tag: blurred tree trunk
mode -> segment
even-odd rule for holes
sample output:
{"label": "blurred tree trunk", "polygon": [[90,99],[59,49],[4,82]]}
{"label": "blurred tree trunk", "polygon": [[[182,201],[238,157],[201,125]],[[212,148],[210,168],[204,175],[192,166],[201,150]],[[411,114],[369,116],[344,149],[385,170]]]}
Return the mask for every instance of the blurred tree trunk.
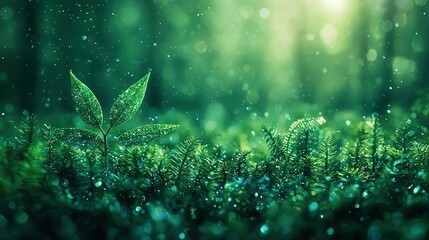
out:
{"label": "blurred tree trunk", "polygon": [[[3,16],[0,20],[0,55],[1,53],[0,62],[0,100],[1,112],[5,111],[8,113],[14,109],[4,108],[6,104],[10,104],[18,101],[19,97],[17,97],[15,82],[18,77],[20,59],[17,56],[21,50],[22,45],[20,41],[16,41],[22,39],[22,34],[23,30],[18,27],[22,25],[20,21],[19,17],[4,19]],[[9,0],[2,2],[4,6],[8,6],[12,9],[22,9],[22,4],[17,1]],[[16,28],[10,27],[14,25],[18,26]]]}
{"label": "blurred tree trunk", "polygon": [[[393,69],[392,65],[395,54],[395,26],[389,31],[385,32],[384,39],[384,44],[383,53],[381,57],[381,64],[380,68],[381,74],[380,73],[381,80],[380,84],[376,86],[374,111],[384,114],[388,108],[392,101],[391,96],[391,91],[390,87],[393,87],[394,78]],[[384,21],[389,21],[393,24],[395,22],[394,18],[396,13],[396,1],[385,0],[386,10],[383,17]]]}
{"label": "blurred tree trunk", "polygon": [[157,44],[166,39],[161,39],[161,36],[165,38],[166,36],[162,36],[162,32],[159,15],[159,8],[154,1],[150,0],[151,1],[145,1],[146,10],[145,14],[147,22],[148,30],[148,52],[149,52],[148,56],[144,56],[147,60],[148,66],[151,73],[151,79],[148,83],[148,87],[149,91],[147,91],[146,96],[147,101],[148,105],[159,109],[162,105],[162,91],[163,87],[161,75],[161,71],[163,66],[161,62],[157,62],[162,60],[158,59],[157,52]]}
{"label": "blurred tree trunk", "polygon": [[299,1],[298,5],[299,9],[298,11],[301,15],[296,26],[297,32],[296,37],[296,41],[295,54],[297,61],[298,89],[297,94],[300,101],[307,103],[311,102],[314,98],[312,91],[312,87],[310,75],[308,67],[310,63],[309,58],[306,53],[306,50],[303,43],[307,32],[307,10],[306,1]]}
{"label": "blurred tree trunk", "polygon": [[35,105],[35,95],[34,91],[37,85],[39,77],[38,71],[39,53],[39,30],[38,26],[40,19],[39,20],[40,3],[37,1],[26,1],[22,6],[22,11],[18,11],[20,15],[22,15],[23,22],[22,26],[24,35],[21,50],[19,53],[19,65],[16,69],[18,73],[16,80],[18,99],[19,108],[27,110],[31,112],[34,110]]}
{"label": "blurred tree trunk", "polygon": [[[360,47],[360,57],[361,65],[360,78],[362,83],[360,90],[361,95],[360,99],[361,103],[362,113],[366,114],[374,112],[385,113],[391,103],[391,88],[393,85],[394,79],[392,64],[395,53],[395,48],[394,44],[395,40],[395,29],[394,27],[389,31],[384,32],[383,45],[381,48],[372,47],[377,50],[378,56],[375,61],[370,62],[367,57],[368,52],[371,48],[369,44],[373,39],[373,34],[370,30],[371,25],[374,24],[380,25],[379,21],[373,23],[369,21],[368,17],[362,17],[360,24],[360,32],[361,36]],[[384,21],[390,21],[393,25],[396,12],[396,5],[395,1],[385,0],[383,2],[385,11],[380,18]],[[362,16],[368,15],[370,11],[369,6],[375,7],[375,3],[371,1],[368,2],[362,1],[359,9],[359,15]],[[374,18],[379,19],[379,17]]]}
{"label": "blurred tree trunk", "polygon": [[[372,91],[368,91],[368,88],[372,85],[373,77],[370,73],[368,65],[370,64],[367,58],[367,53],[369,49],[369,40],[370,36],[369,29],[369,17],[361,17],[359,24],[359,32],[358,36],[360,40],[359,43],[359,56],[359,62],[361,67],[359,74],[360,85],[359,92],[359,100],[361,107],[362,114],[366,112],[371,100],[367,95],[371,95]],[[358,6],[359,11],[358,16],[365,16],[368,8],[367,2],[364,0],[359,2],[359,8]]]}
{"label": "blurred tree trunk", "polygon": [[416,54],[417,70],[417,78],[416,85],[414,89],[419,90],[427,90],[429,87],[429,47],[427,44],[429,41],[429,32],[428,28],[422,27],[429,22],[429,3],[422,7],[417,7],[416,15],[417,13],[416,19],[417,18],[416,34],[420,35],[420,40],[418,44],[424,44],[423,49]]}

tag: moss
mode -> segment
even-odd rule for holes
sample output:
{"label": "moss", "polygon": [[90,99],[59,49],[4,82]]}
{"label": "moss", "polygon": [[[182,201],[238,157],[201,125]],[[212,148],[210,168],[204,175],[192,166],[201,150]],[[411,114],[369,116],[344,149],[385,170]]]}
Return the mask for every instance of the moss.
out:
{"label": "moss", "polygon": [[[285,131],[264,129],[258,137],[266,139],[251,148],[226,151],[220,146],[205,144],[211,139],[188,139],[176,148],[170,148],[161,144],[117,148],[111,152],[110,174],[105,176],[103,160],[97,148],[81,148],[53,139],[48,126],[39,127],[35,122],[31,128],[26,121],[17,127],[15,135],[5,137],[0,149],[2,157],[0,187],[1,200],[0,217],[1,238],[24,238],[29,236],[43,238],[68,238],[72,236],[139,239],[144,237],[159,238],[227,238],[231,237],[272,238],[364,238],[378,235],[384,238],[394,237],[421,239],[427,238],[429,234],[424,226],[429,222],[427,187],[429,146],[418,137],[419,128],[409,120],[404,123],[396,123],[398,128],[391,132],[384,129],[380,118],[374,114],[369,120],[354,126],[353,135],[334,131],[329,119],[325,124],[302,124],[295,123]],[[36,133],[29,138],[30,131]]]}

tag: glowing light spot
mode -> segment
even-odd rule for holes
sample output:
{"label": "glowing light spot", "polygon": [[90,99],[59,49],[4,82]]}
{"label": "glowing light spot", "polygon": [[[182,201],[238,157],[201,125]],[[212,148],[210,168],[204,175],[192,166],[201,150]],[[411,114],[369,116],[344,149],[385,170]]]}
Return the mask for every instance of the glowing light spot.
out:
{"label": "glowing light spot", "polygon": [[322,116],[320,116],[315,120],[321,125],[324,125],[322,124],[326,123],[326,119]]}
{"label": "glowing light spot", "polygon": [[15,215],[15,219],[17,223],[22,224],[26,223],[28,220],[28,216],[26,212],[23,211],[19,212],[19,213]]}
{"label": "glowing light spot", "polygon": [[383,20],[385,21],[382,21],[381,25],[381,29],[385,32],[388,32],[392,30],[393,29],[393,25],[391,21],[387,20]]}
{"label": "glowing light spot", "polygon": [[141,16],[141,14],[138,8],[128,5],[124,5],[120,10],[119,14],[121,23],[122,23],[122,26],[129,27],[133,26],[137,24]]}
{"label": "glowing light spot", "polygon": [[344,12],[347,8],[347,2],[349,1],[341,0],[324,0],[324,2],[323,2],[326,9],[333,12]]}
{"label": "glowing light spot", "polygon": [[421,187],[419,185],[417,186],[413,189],[413,193],[416,194],[419,192]]}
{"label": "glowing light spot", "polygon": [[269,227],[265,224],[261,226],[260,230],[263,235],[267,234],[269,230]]}
{"label": "glowing light spot", "polygon": [[335,43],[337,39],[338,35],[337,29],[333,24],[327,23],[321,28],[319,34],[321,39],[325,45],[331,45]]}
{"label": "glowing light spot", "polygon": [[316,211],[318,208],[318,203],[316,202],[312,202],[308,207],[309,211],[312,212]]}
{"label": "glowing light spot", "polygon": [[8,7],[3,7],[0,11],[0,17],[4,19],[4,20],[8,20],[12,18],[14,14],[14,12],[12,8]]}
{"label": "glowing light spot", "polygon": [[270,15],[270,10],[267,8],[262,8],[259,12],[259,16],[263,19],[267,19]]}
{"label": "glowing light spot", "polygon": [[98,181],[95,183],[95,187],[100,187],[102,184],[102,182],[100,181]]}
{"label": "glowing light spot", "polygon": [[366,56],[368,60],[369,61],[371,62],[376,60],[378,55],[376,50],[372,49],[368,49],[370,50],[367,52]]}
{"label": "glowing light spot", "polygon": [[198,41],[194,44],[194,48],[196,51],[197,52],[201,54],[206,52],[208,47],[206,42],[202,41]]}

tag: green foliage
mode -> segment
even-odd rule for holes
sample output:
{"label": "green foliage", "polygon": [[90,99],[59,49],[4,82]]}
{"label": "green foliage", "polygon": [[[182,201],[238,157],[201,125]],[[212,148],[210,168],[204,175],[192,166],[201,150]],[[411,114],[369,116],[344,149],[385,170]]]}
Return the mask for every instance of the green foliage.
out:
{"label": "green foliage", "polygon": [[21,123],[23,125],[22,126],[19,130],[21,134],[22,138],[15,139],[15,141],[11,142],[17,150],[17,154],[18,158],[22,159],[27,152],[29,151],[31,146],[34,141],[34,140],[36,133],[35,124],[36,126],[36,120],[35,116],[26,111],[24,111]]}
{"label": "green foliage", "polygon": [[199,145],[199,141],[192,137],[190,137],[178,146],[173,155],[170,162],[172,182],[174,185],[182,190],[190,187],[188,184],[194,176],[194,168],[197,162],[195,162],[197,153],[197,149]]}
{"label": "green foliage", "polygon": [[337,143],[336,139],[331,136],[326,136],[328,137],[324,137],[319,146],[318,153],[319,151],[319,157],[321,161],[322,174],[322,178],[331,178],[335,176],[338,170],[339,166],[339,159],[337,159],[338,154],[338,150]]}
{"label": "green foliage", "polygon": [[150,141],[160,137],[176,129],[179,125],[155,124],[142,126],[124,133],[119,136],[117,140],[109,144],[108,137],[111,129],[120,125],[130,120],[135,115],[141,104],[145,95],[150,72],[122,93],[115,101],[110,112],[110,125],[106,131],[103,128],[103,115],[101,107],[98,100],[89,88],[84,84],[70,71],[71,81],[71,94],[77,111],[83,121],[89,125],[98,129],[102,135],[102,137],[88,130],[71,128],[67,129],[56,129],[55,136],[64,143],[81,148],[96,148],[100,149],[102,154],[105,158],[106,171],[109,167],[108,158],[108,151],[113,144],[118,143],[124,146],[131,146],[147,144]]}
{"label": "green foliage", "polygon": [[[104,138],[94,132],[81,129],[56,129],[44,124],[40,129],[34,116],[25,113],[21,124],[17,125],[17,135],[4,141],[0,146],[0,193],[3,197],[0,201],[0,219],[7,219],[8,230],[1,225],[0,237],[24,238],[25,234],[39,235],[48,232],[59,238],[67,238],[67,233],[56,229],[71,228],[73,233],[82,236],[99,233],[107,234],[113,229],[126,229],[121,237],[140,238],[144,236],[176,238],[182,233],[191,238],[226,238],[232,233],[251,238],[328,238],[327,231],[335,238],[350,237],[350,230],[356,235],[372,231],[374,221],[388,228],[393,215],[402,216],[402,224],[412,221],[429,222],[427,215],[408,215],[412,212],[426,212],[428,202],[429,148],[415,122],[395,123],[399,127],[390,132],[379,116],[373,115],[352,127],[353,135],[335,131],[335,120],[326,122],[323,118],[305,118],[292,122],[284,131],[263,127],[260,139],[263,145],[240,146],[228,152],[220,145],[205,144],[206,139],[188,138],[171,149],[166,146],[146,143],[173,130],[178,126],[161,124],[146,125],[127,131],[114,140],[121,146],[111,150],[108,164],[99,152],[103,152]],[[57,219],[60,215],[63,220],[58,226],[36,227],[40,219]],[[97,230],[88,228],[90,222],[81,220],[80,214],[87,214],[92,221],[102,226]],[[409,237],[411,233],[398,229],[395,233]],[[144,231],[137,230],[148,224],[152,227]],[[357,227],[353,228],[344,227],[343,222]]]}
{"label": "green foliage", "polygon": [[101,106],[99,102],[91,90],[77,78],[76,78],[74,74],[70,70],[71,82],[71,94],[76,110],[80,116],[83,121],[89,125],[96,128],[101,128],[103,121],[103,115]]}
{"label": "green foliage", "polygon": [[380,119],[378,114],[373,114],[370,120],[366,122],[369,127],[370,149],[370,163],[371,169],[370,171],[375,178],[379,176],[382,169],[383,169],[385,162],[385,155],[383,154],[384,148],[384,144],[383,133],[381,128]]}
{"label": "green foliage", "polygon": [[277,131],[275,129],[269,130],[265,127],[262,127],[262,132],[265,135],[267,144],[270,149],[271,155],[274,161],[278,161],[282,162],[286,160],[287,157],[286,157],[288,149],[287,143],[284,142],[284,137]]}
{"label": "green foliage", "polygon": [[[286,133],[279,133],[275,130],[268,131],[264,126],[261,131],[265,134],[267,144],[270,150],[271,156],[271,161],[267,170],[269,169],[274,171],[276,175],[281,177],[277,178],[282,189],[285,185],[291,186],[297,184],[305,185],[313,173],[313,160],[315,156],[315,151],[314,153],[316,137],[313,133],[326,121],[321,117],[319,118],[310,118],[300,119],[292,123]],[[295,179],[289,179],[285,176],[289,176],[294,175]]]}
{"label": "green foliage", "polygon": [[110,126],[115,127],[120,125],[130,120],[134,116],[141,104],[145,95],[146,90],[148,81],[149,79],[150,73],[149,71],[144,77],[134,84],[132,85],[119,96],[115,101],[110,111]]}
{"label": "green foliage", "polygon": [[103,139],[95,133],[87,130],[81,129],[71,128],[65,129],[67,128],[63,128],[61,129],[56,129],[55,132],[55,136],[59,139],[61,139],[63,143],[74,146],[82,148],[94,148],[101,147],[103,143]]}
{"label": "green foliage", "polygon": [[128,131],[119,136],[117,140],[120,145],[127,146],[134,146],[138,145],[140,146],[146,144],[154,139],[158,138],[165,135],[179,127],[178,125],[160,124],[152,124],[138,127],[134,129]]}

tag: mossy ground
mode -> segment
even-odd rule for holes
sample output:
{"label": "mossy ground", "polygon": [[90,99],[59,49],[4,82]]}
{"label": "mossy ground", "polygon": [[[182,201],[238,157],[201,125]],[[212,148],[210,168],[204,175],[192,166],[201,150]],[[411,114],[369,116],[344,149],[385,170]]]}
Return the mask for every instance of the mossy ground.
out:
{"label": "mossy ground", "polygon": [[[143,239],[149,237],[155,239],[257,239],[265,237],[271,239],[429,239],[428,159],[427,130],[417,119],[409,120],[406,114],[385,117],[375,114],[364,118],[348,113],[339,113],[323,120],[320,116],[278,120],[276,130],[261,118],[244,121],[238,124],[206,132],[186,118],[176,118],[183,127],[163,138],[144,146],[127,148],[118,146],[110,154],[110,160],[108,167],[97,149],[82,149],[59,142],[52,134],[53,126],[48,126],[27,113],[21,122],[5,118],[0,123],[2,131],[0,153],[0,239]],[[162,121],[172,118],[167,114]]]}

